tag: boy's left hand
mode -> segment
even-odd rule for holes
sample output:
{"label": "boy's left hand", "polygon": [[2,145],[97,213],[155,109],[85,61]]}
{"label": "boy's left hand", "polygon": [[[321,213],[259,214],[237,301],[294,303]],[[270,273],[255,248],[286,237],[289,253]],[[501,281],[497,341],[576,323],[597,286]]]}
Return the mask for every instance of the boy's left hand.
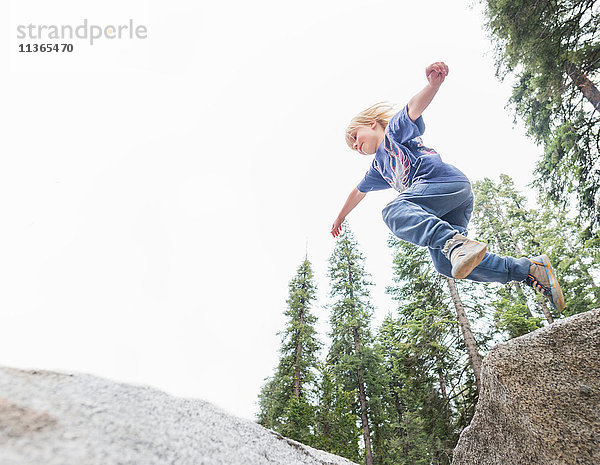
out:
{"label": "boy's left hand", "polygon": [[437,62],[430,65],[426,68],[426,75],[429,82],[431,86],[435,87],[439,87],[443,83],[445,78],[448,74],[449,70],[448,66],[442,62]]}

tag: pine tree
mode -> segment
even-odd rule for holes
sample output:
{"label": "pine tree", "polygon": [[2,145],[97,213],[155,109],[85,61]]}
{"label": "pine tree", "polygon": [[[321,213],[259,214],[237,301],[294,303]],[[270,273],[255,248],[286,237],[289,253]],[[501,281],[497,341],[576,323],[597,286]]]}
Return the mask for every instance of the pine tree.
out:
{"label": "pine tree", "polygon": [[[364,259],[348,226],[345,223],[330,260],[329,275],[331,279],[331,296],[334,300],[331,310],[330,319],[331,330],[330,334],[331,345],[326,362],[332,366],[334,381],[346,392],[355,392],[357,397],[351,408],[359,420],[364,446],[364,457],[367,465],[374,465],[369,406],[369,387],[366,382],[367,379],[373,379],[372,372],[377,371],[377,359],[372,347],[372,337],[370,327],[372,308],[369,299],[369,283],[364,266]],[[347,457],[353,460],[357,458]]]}
{"label": "pine tree", "polygon": [[600,290],[595,284],[593,276],[600,263],[592,247],[581,238],[585,234],[567,212],[556,208],[548,201],[543,201],[537,209],[529,209],[524,196],[515,189],[513,180],[508,175],[501,175],[498,184],[487,178],[473,184],[476,199],[473,220],[478,237],[489,244],[491,251],[505,255],[532,257],[544,253],[548,255],[557,273],[565,299],[565,310],[562,315],[556,313],[547,300],[527,286],[520,283],[510,283],[504,286],[494,285],[496,298],[493,304],[496,309],[496,320],[499,328],[513,338],[540,328],[543,315],[550,324],[554,319],[595,308],[600,304]]}
{"label": "pine tree", "polygon": [[540,245],[540,250],[546,251],[558,275],[565,298],[565,309],[562,315],[556,315],[557,317],[568,316],[587,311],[600,306],[600,288],[596,283],[594,276],[600,268],[600,258],[594,249],[591,241],[584,240],[587,232],[579,227],[577,221],[569,217],[567,211],[554,208],[550,202],[544,201],[536,216],[536,222],[537,240]]}
{"label": "pine tree", "polygon": [[480,390],[481,386],[481,371],[482,359],[475,338],[471,329],[471,325],[464,306],[459,294],[455,279],[446,277],[445,280],[448,286],[450,294],[452,298],[458,321],[466,348],[469,359],[476,381],[477,390]]}
{"label": "pine tree", "polygon": [[435,271],[426,250],[391,236],[389,245],[394,248],[394,280],[397,285],[389,287],[388,291],[399,304],[397,317],[388,316],[379,331],[378,346],[385,360],[389,395],[385,397],[388,414],[388,428],[395,433],[389,436],[387,447],[390,464],[450,464],[452,450],[458,438],[459,428],[467,424],[471,417],[476,397],[472,374],[467,373],[468,359],[453,311],[453,304],[443,284],[443,277]]}
{"label": "pine tree", "polygon": [[[487,178],[474,183],[475,203],[472,223],[476,229],[478,238],[488,244],[490,251],[498,254],[518,257],[523,256],[523,251],[529,252],[537,241],[535,236],[533,212],[526,210],[525,198],[515,190],[510,178],[503,175],[501,183],[497,185]],[[496,297],[492,304],[496,311],[496,321],[498,328],[507,332],[510,338],[525,334],[541,327],[541,318],[537,314],[542,312],[551,323],[552,319],[545,299],[521,283],[511,282],[504,286],[494,285]]]}
{"label": "pine tree", "polygon": [[386,451],[385,464],[404,465],[412,464],[423,465],[432,463],[433,450],[430,434],[424,426],[425,422],[423,411],[428,396],[435,392],[434,381],[425,368],[427,362],[420,357],[408,334],[409,327],[402,324],[390,314],[385,319],[379,329],[377,346],[383,358],[386,369],[385,381],[387,386],[387,392],[384,398],[386,412],[385,433],[385,447]]}
{"label": "pine tree", "polygon": [[600,76],[600,11],[597,0],[557,0],[552,2],[524,0],[483,0],[487,21],[486,26],[495,45],[497,75],[503,79],[509,74],[514,75],[513,93],[510,102],[514,106],[516,115],[524,121],[529,135],[537,142],[544,145],[545,152],[537,166],[535,183],[552,199],[564,207],[573,193],[577,196],[581,222],[590,225],[596,230],[600,224],[600,168],[598,164],[600,156],[600,92],[597,86]]}
{"label": "pine tree", "polygon": [[361,434],[356,420],[356,416],[350,407],[356,400],[356,391],[345,391],[341,385],[335,382],[334,367],[322,362],[319,366],[319,379],[317,408],[315,418],[315,447],[355,461],[359,460],[360,455],[358,438]]}
{"label": "pine tree", "polygon": [[297,275],[289,282],[289,296],[285,313],[287,320],[285,330],[279,333],[282,337],[281,357],[274,376],[265,384],[259,396],[259,407],[258,422],[264,426],[272,429],[288,437],[310,445],[316,443],[314,438],[316,380],[315,373],[318,365],[317,354],[321,346],[316,336],[315,324],[317,319],[309,310],[315,298],[316,291],[310,262],[306,258],[297,270]]}

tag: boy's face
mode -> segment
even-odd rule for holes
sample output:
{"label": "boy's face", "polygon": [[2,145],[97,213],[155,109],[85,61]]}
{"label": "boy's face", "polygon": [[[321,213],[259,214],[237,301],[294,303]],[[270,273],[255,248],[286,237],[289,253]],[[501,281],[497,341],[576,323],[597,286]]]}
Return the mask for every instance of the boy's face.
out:
{"label": "boy's face", "polygon": [[375,153],[380,144],[383,139],[384,131],[382,127],[376,122],[374,121],[369,125],[360,126],[354,134],[355,141],[353,145],[353,149],[364,155]]}

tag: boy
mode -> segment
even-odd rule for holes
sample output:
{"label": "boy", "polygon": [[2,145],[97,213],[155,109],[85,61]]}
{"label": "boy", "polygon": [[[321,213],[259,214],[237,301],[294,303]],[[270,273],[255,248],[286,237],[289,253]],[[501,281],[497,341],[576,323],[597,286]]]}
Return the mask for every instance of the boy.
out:
{"label": "boy", "polygon": [[435,150],[425,147],[420,137],[425,129],[422,115],[450,71],[444,62],[436,62],[426,68],[428,85],[411,99],[401,111],[395,114],[389,105],[375,104],[354,117],[346,131],[346,143],[361,154],[375,154],[374,162],[364,178],[350,194],[333,225],[331,232],[334,237],[339,236],[344,219],[370,191],[393,188],[400,192],[399,196],[385,207],[382,212],[384,221],[397,237],[417,245],[428,247],[436,270],[444,276],[477,281],[506,283],[510,281],[524,282],[549,299],[559,313],[564,309],[564,298],[554,271],[546,254],[531,259],[504,257],[487,252],[487,245],[467,238],[467,228],[473,208],[474,198],[469,179],[454,166],[444,163]]}

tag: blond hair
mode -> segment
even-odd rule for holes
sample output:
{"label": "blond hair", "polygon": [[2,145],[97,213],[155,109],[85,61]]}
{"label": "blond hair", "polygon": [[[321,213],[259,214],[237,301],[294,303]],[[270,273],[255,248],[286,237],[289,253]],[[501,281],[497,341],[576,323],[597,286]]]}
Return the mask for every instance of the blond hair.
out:
{"label": "blond hair", "polygon": [[389,121],[396,112],[392,104],[385,102],[379,102],[362,111],[350,121],[350,123],[346,129],[345,138],[347,145],[352,149],[355,142],[354,132],[361,126],[365,126],[370,125],[374,120],[385,129],[389,122]]}

